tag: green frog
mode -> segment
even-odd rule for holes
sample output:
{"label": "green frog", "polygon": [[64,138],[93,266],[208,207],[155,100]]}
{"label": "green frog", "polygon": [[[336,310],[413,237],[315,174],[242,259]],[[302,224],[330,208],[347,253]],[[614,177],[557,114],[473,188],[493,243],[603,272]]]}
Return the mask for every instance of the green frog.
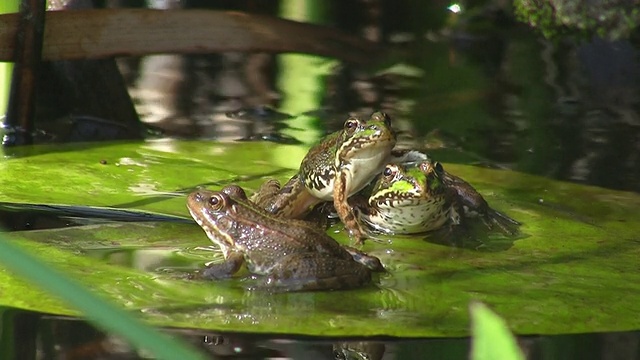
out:
{"label": "green frog", "polygon": [[339,217],[352,237],[359,243],[367,236],[348,201],[348,197],[363,189],[375,176],[379,174],[390,159],[391,149],[395,146],[396,138],[391,126],[391,120],[387,114],[375,111],[366,122],[356,117],[350,117],[345,121],[343,129],[327,136],[318,144],[311,148],[302,161],[299,171],[281,189],[278,182],[274,180],[266,181],[252,199],[267,211],[287,218],[300,219],[307,215],[314,206],[324,201],[332,201]]}
{"label": "green frog", "polygon": [[510,235],[515,234],[520,223],[491,208],[484,199],[470,184],[458,177],[446,172],[441,164],[425,158],[418,162],[403,164],[389,163],[375,182],[365,205],[361,199],[356,205],[361,209],[360,216],[363,222],[380,232],[395,234],[412,234],[436,230],[446,225],[453,226],[460,225],[466,218],[479,217],[490,230],[495,224],[504,232]]}
{"label": "green frog", "polygon": [[201,273],[202,278],[215,279],[228,277],[239,271],[243,263],[252,274],[266,275],[265,286],[286,291],[330,289],[343,289],[361,286],[371,282],[371,271],[385,271],[379,259],[349,247],[342,246],[313,223],[282,218],[269,213],[248,200],[243,189],[236,185],[229,185],[218,191],[199,190],[190,194],[187,200],[187,206],[193,218],[203,229],[211,241],[220,247],[225,258],[224,262],[210,265]]}

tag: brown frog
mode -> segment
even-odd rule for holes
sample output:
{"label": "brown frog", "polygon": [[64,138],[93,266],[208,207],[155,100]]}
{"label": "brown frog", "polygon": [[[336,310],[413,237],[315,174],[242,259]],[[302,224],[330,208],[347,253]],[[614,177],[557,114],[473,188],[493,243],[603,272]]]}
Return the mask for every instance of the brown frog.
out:
{"label": "brown frog", "polygon": [[266,286],[287,291],[354,288],[371,282],[371,271],[385,271],[379,259],[352,248],[341,245],[314,224],[305,221],[286,219],[269,213],[247,199],[243,189],[235,185],[230,185],[219,191],[200,190],[188,195],[187,206],[193,218],[203,229],[211,241],[220,246],[225,258],[225,262],[211,265],[201,273],[202,277],[214,279],[228,277],[237,272],[244,263],[250,272],[266,276],[265,281]]}

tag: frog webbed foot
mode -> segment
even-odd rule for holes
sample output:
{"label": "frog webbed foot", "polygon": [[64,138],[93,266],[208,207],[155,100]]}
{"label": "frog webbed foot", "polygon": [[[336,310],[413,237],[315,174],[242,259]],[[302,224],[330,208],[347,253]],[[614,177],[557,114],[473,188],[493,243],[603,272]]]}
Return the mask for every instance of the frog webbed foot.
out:
{"label": "frog webbed foot", "polygon": [[360,220],[362,210],[358,208],[352,208],[348,215],[343,219],[344,227],[351,240],[354,245],[358,246],[364,244],[364,240],[368,239],[373,240],[377,242],[385,242],[381,239],[376,238],[375,233],[364,226]]}
{"label": "frog webbed foot", "polygon": [[389,237],[392,233],[379,232],[373,229],[363,229],[364,237],[358,240],[357,238],[355,241],[355,245],[360,245],[364,244],[364,239],[369,240],[381,244],[388,244],[390,240]]}
{"label": "frog webbed foot", "polygon": [[504,234],[512,236],[518,234],[521,223],[498,211],[488,208],[486,212],[481,216],[482,222],[488,227],[486,228],[493,229],[496,225]]}
{"label": "frog webbed foot", "polygon": [[362,227],[359,223],[355,223],[357,224],[350,227],[345,226],[346,229],[353,244],[358,246],[363,245],[365,240],[368,239],[372,240],[376,240],[374,236],[369,232]]}
{"label": "frog webbed foot", "polygon": [[359,250],[349,246],[342,246],[352,256],[353,260],[365,266],[371,270],[371,271],[382,272],[386,271],[379,258],[367,254]]}

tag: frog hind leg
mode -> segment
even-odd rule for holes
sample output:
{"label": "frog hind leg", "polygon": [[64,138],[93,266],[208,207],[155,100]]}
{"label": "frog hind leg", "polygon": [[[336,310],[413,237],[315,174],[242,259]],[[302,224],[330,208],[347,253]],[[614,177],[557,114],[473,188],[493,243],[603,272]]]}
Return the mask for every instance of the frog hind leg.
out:
{"label": "frog hind leg", "polygon": [[204,279],[209,280],[215,280],[227,278],[238,272],[240,268],[244,262],[244,257],[242,253],[236,252],[230,252],[224,262],[211,264],[202,270],[200,270],[196,276],[196,278]]}
{"label": "frog hind leg", "polygon": [[264,286],[270,289],[280,291],[298,291],[350,289],[363,286],[371,281],[371,273],[368,268],[350,259],[342,259],[327,255],[315,253],[288,255],[272,269],[266,278]]}
{"label": "frog hind leg", "polygon": [[263,208],[268,207],[281,189],[281,186],[279,181],[275,179],[269,179],[263,183],[257,191],[250,197],[250,201],[254,202],[254,203]]}
{"label": "frog hind leg", "polygon": [[479,216],[482,221],[488,229],[492,230],[494,225],[498,226],[502,232],[508,235],[514,235],[518,233],[521,223],[498,211],[491,208],[481,194],[477,192],[475,188],[462,179],[454,175],[445,172],[444,179],[445,184],[449,185],[449,188],[454,190],[454,193],[464,209],[463,212],[466,217],[474,217]]}
{"label": "frog hind leg", "polygon": [[292,177],[285,185],[281,187],[279,182],[274,179],[269,180],[262,184],[258,191],[252,195],[251,199],[255,204],[269,212],[284,217],[294,219],[303,219],[321,200],[313,196],[305,188],[305,184],[301,181],[299,173]]}

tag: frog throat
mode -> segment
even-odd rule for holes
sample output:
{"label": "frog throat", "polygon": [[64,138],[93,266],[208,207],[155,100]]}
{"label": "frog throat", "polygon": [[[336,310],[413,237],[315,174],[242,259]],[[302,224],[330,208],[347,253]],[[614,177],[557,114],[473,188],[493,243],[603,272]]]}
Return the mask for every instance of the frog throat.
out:
{"label": "frog throat", "polygon": [[203,214],[198,213],[190,209],[189,210],[192,217],[196,222],[203,230],[207,236],[212,242],[220,247],[222,251],[225,258],[226,258],[230,247],[233,247],[234,243],[235,243],[232,237],[219,229],[219,228],[213,225],[216,222],[208,221],[204,221],[203,218],[207,219],[207,216]]}

